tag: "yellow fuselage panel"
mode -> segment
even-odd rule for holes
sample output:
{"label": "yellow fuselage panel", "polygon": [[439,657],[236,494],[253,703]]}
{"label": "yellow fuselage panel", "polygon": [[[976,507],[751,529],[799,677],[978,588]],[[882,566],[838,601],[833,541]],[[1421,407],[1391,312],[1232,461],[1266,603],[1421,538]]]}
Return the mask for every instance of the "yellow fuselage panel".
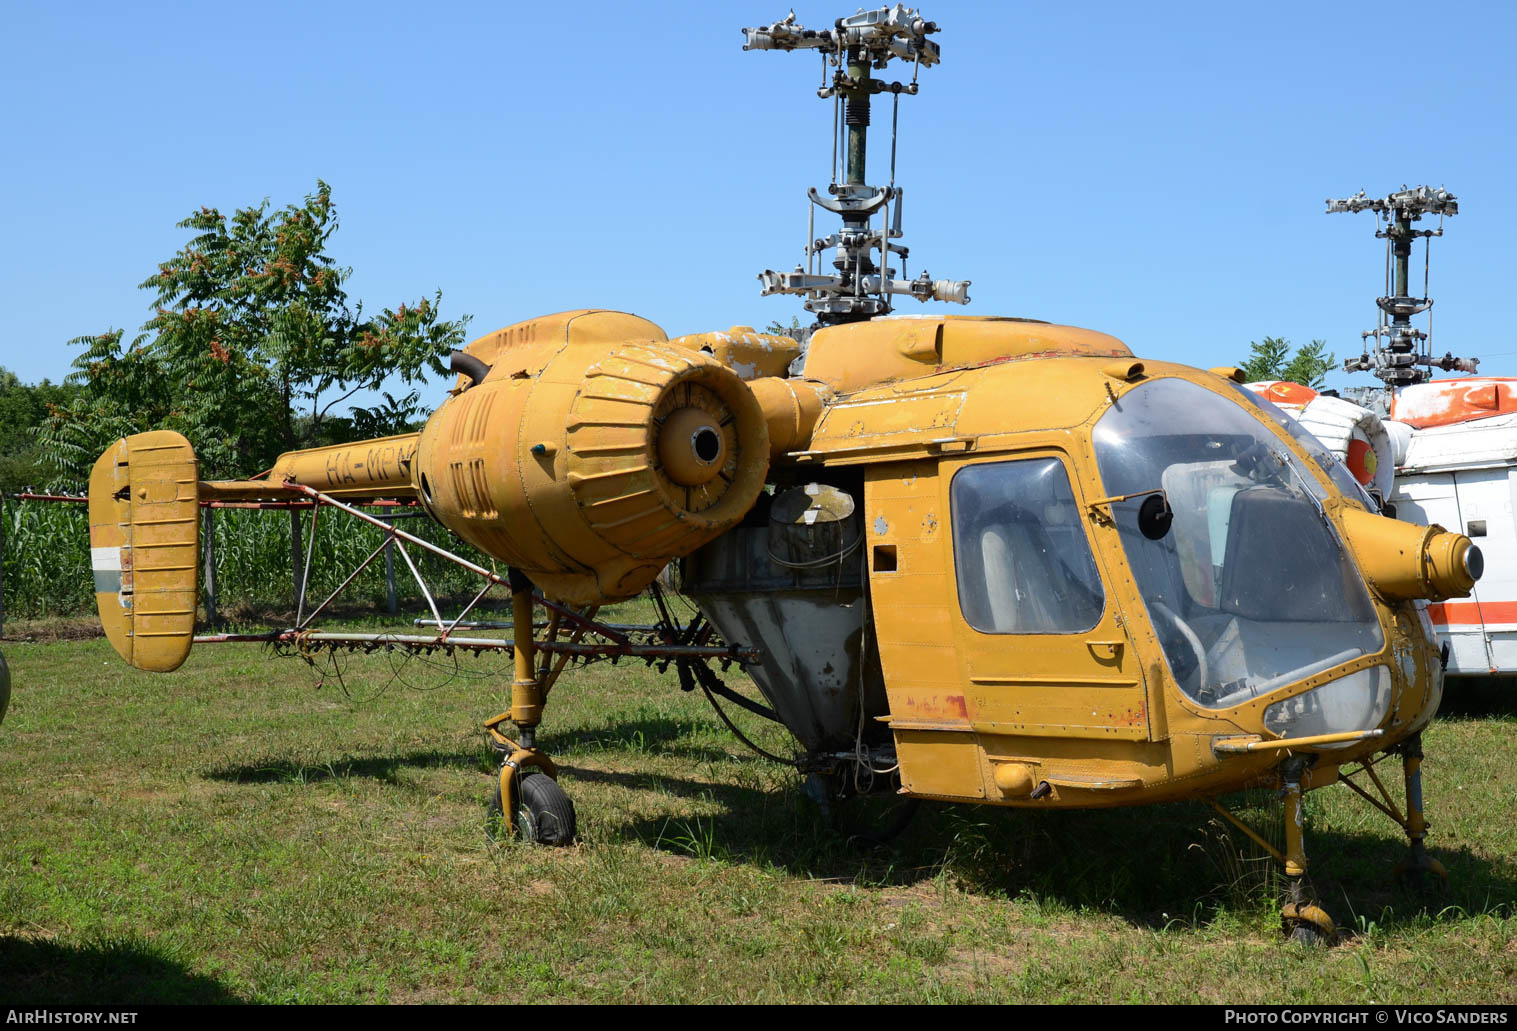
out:
{"label": "yellow fuselage panel", "polygon": [[1103,357],[1044,359],[1013,359],[975,368],[956,369],[864,389],[840,396],[826,406],[803,454],[813,460],[855,463],[998,446],[1001,439],[1032,430],[1072,429],[1090,421],[1110,399],[1105,387],[1113,383],[1101,373]]}
{"label": "yellow fuselage panel", "polygon": [[[1376,751],[1423,726],[1437,702],[1436,647],[1422,632],[1411,603],[1377,596],[1374,607],[1385,641],[1379,650],[1242,705],[1207,710],[1182,693],[1169,670],[1114,524],[1090,504],[1105,497],[1091,442],[1095,422],[1137,384],[1105,373],[1109,357],[1015,359],[856,391],[827,406],[807,450],[787,457],[796,464],[865,466],[865,531],[875,625],[904,785],[912,795],[997,803],[1086,807],[1202,796],[1270,775],[1283,753],[1217,756],[1212,741],[1242,735],[1272,738],[1262,723],[1265,707],[1358,670],[1379,665],[1391,669],[1393,702],[1381,725],[1385,737],[1322,753],[1315,782],[1326,782],[1333,767]],[[1069,476],[1105,591],[1104,609],[1092,629],[1077,633],[986,634],[970,626],[960,606],[949,489],[956,472],[981,462],[1057,459]],[[1345,500],[1305,452],[1281,430],[1277,436],[1328,493],[1327,512],[1342,537],[1367,519],[1387,523]],[[1183,378],[1233,400],[1222,377],[1167,363],[1146,363],[1151,375]],[[1022,788],[1047,782],[1047,795],[1033,801]]]}
{"label": "yellow fuselage panel", "polygon": [[947,369],[971,367],[1002,360],[1031,357],[1080,356],[1131,357],[1131,352],[1119,339],[1100,332],[1024,319],[964,316],[935,316],[927,317],[895,317],[825,328],[812,335],[805,365],[805,378],[825,384],[838,393],[847,393],[884,383],[935,375]]}
{"label": "yellow fuselage panel", "polygon": [[[419,438],[418,432],[345,444],[288,452],[280,456],[263,481],[275,485],[290,481],[309,486],[340,499],[358,502],[379,498],[402,499],[414,497],[412,465]],[[228,500],[236,499],[238,492],[238,481],[217,483],[214,489]],[[243,491],[256,492],[256,481],[245,481]]]}
{"label": "yellow fuselage panel", "polygon": [[801,354],[800,345],[794,338],[782,335],[759,333],[749,326],[735,326],[726,331],[693,334],[670,340],[672,345],[711,354],[720,363],[729,368],[746,381],[786,376],[789,365]]}
{"label": "yellow fuselage panel", "polygon": [[[465,352],[491,367],[491,376],[535,376],[545,368],[548,361],[572,339],[581,344],[610,344],[627,340],[667,340],[665,332],[653,322],[627,313],[596,309],[586,309],[553,314],[520,322],[479,337],[466,346]],[[460,376],[454,390],[455,394],[469,383],[469,377]]]}

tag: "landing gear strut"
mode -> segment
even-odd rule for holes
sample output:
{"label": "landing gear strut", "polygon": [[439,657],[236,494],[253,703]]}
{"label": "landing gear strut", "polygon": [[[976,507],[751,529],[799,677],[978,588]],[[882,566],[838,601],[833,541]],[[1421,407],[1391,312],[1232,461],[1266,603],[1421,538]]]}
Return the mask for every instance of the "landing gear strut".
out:
{"label": "landing gear strut", "polygon": [[1301,776],[1306,762],[1293,757],[1282,764],[1284,815],[1286,849],[1284,859],[1285,872],[1288,879],[1287,898],[1282,908],[1283,929],[1292,941],[1310,945],[1330,943],[1337,931],[1332,919],[1321,907],[1308,900],[1305,884],[1307,861],[1304,849],[1304,809]]}
{"label": "landing gear strut", "polygon": [[1308,762],[1301,757],[1291,757],[1279,767],[1284,815],[1285,849],[1283,853],[1214,799],[1210,804],[1233,825],[1237,827],[1283,865],[1287,879],[1286,898],[1281,910],[1283,931],[1290,940],[1311,945],[1331,943],[1336,934],[1336,927],[1330,915],[1311,898],[1306,878],[1308,863],[1304,848],[1304,806],[1301,779]]}
{"label": "landing gear strut", "polygon": [[[502,757],[490,809],[517,838],[546,844],[567,845],[575,840],[577,829],[573,803],[556,781],[558,771],[547,755],[535,746],[535,729],[541,721],[544,704],[543,682],[535,664],[533,584],[514,569],[510,575],[513,611],[515,677],[512,685],[512,707],[485,724],[493,745]],[[509,738],[498,728],[509,719],[519,730],[519,741]]]}
{"label": "landing gear strut", "polygon": [[[1424,816],[1421,777],[1422,749],[1420,735],[1411,736],[1394,751],[1365,759],[1353,775],[1361,774],[1370,781],[1379,797],[1364,788],[1345,770],[1340,770],[1337,779],[1403,827],[1409,842],[1409,857],[1396,867],[1396,877],[1414,888],[1424,885],[1430,874],[1446,885],[1447,873],[1442,864],[1429,855],[1424,844],[1428,825]],[[1283,864],[1289,883],[1281,915],[1285,931],[1292,940],[1310,943],[1330,942],[1337,931],[1329,915],[1309,898],[1306,886],[1307,860],[1304,849],[1304,817],[1302,776],[1307,767],[1307,759],[1292,756],[1279,766],[1285,822],[1285,850],[1283,854],[1214,800],[1211,804],[1225,817]],[[1395,752],[1401,755],[1405,788],[1405,815],[1399,808],[1374,768],[1376,764]]]}
{"label": "landing gear strut", "polygon": [[1353,790],[1400,825],[1406,833],[1409,843],[1409,856],[1395,868],[1396,879],[1414,889],[1428,886],[1428,875],[1435,875],[1440,885],[1447,885],[1447,873],[1442,864],[1428,855],[1424,842],[1428,825],[1424,815],[1421,774],[1422,752],[1420,733],[1405,740],[1398,749],[1402,759],[1405,790],[1406,814],[1402,814],[1374,769],[1375,761],[1365,760],[1362,771],[1372,783],[1380,797],[1376,798],[1345,774],[1340,778]]}
{"label": "landing gear strut", "polygon": [[1421,775],[1422,752],[1420,734],[1410,738],[1401,745],[1407,812],[1403,825],[1409,840],[1409,856],[1396,869],[1397,878],[1414,888],[1422,887],[1428,873],[1436,876],[1442,886],[1447,884],[1447,872],[1441,863],[1427,854],[1424,842],[1427,826],[1423,810]]}
{"label": "landing gear strut", "polygon": [[886,845],[904,831],[920,808],[920,799],[901,794],[898,768],[892,748],[873,752],[866,756],[850,755],[834,757],[844,760],[814,768],[801,789],[815,804],[833,828],[851,842],[871,846]]}

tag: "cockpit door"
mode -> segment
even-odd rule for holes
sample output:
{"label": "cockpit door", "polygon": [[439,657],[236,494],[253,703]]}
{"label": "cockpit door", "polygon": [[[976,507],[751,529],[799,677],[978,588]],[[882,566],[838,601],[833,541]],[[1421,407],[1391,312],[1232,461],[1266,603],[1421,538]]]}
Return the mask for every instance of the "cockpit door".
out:
{"label": "cockpit door", "polygon": [[1046,452],[944,464],[942,474],[951,520],[951,563],[956,606],[954,628],[967,705],[977,732],[990,734],[1147,740],[1150,732],[1142,668],[1118,603],[1090,540],[1087,511],[1061,453]]}

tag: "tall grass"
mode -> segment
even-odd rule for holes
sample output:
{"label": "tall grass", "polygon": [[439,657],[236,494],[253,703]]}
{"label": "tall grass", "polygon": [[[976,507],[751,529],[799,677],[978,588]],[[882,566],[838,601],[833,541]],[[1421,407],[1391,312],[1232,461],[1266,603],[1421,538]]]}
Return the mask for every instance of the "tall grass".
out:
{"label": "tall grass", "polygon": [[[88,614],[94,607],[86,505],[5,499],[0,504],[0,523],[3,527],[4,612],[7,617],[24,618]],[[214,516],[218,606],[223,610],[240,603],[255,606],[291,606],[294,600],[290,513],[277,510],[218,509]],[[317,520],[307,597],[315,603],[337,587],[360,561],[384,541],[380,530],[328,508]],[[416,547],[406,548],[434,594],[456,594],[483,586],[475,575]],[[397,527],[488,567],[491,562],[427,517],[405,518],[396,521]],[[381,555],[343,592],[347,602],[379,604],[386,599],[385,564]],[[418,601],[422,594],[402,557],[395,555],[395,578],[398,601]],[[300,512],[302,554],[310,541],[311,511]]]}
{"label": "tall grass", "polygon": [[4,611],[6,616],[32,618],[85,612],[93,608],[94,597],[88,538],[88,516],[85,505],[68,503],[24,502],[6,497],[0,504],[0,527],[3,531],[3,571]]}

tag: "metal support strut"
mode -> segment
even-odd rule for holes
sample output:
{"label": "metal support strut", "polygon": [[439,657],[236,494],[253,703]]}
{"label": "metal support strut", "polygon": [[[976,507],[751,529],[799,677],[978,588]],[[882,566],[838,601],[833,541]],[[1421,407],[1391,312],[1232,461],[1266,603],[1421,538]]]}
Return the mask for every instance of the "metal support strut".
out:
{"label": "metal support strut", "polygon": [[511,718],[520,732],[523,745],[528,748],[535,747],[535,729],[541,721],[543,706],[542,694],[535,661],[536,645],[533,626],[534,604],[531,582],[514,568],[509,577],[513,612],[514,656],[515,674],[512,687]]}
{"label": "metal support strut", "polygon": [[1420,733],[1407,739],[1394,751],[1399,751],[1403,766],[1406,813],[1402,812],[1373,767],[1394,753],[1389,751],[1363,761],[1359,770],[1353,772],[1366,776],[1380,797],[1373,795],[1345,772],[1340,773],[1340,781],[1402,827],[1409,841],[1409,856],[1395,868],[1397,881],[1410,879],[1416,887],[1425,873],[1433,873],[1446,884],[1448,874],[1442,864],[1428,855],[1425,844],[1428,825],[1424,815],[1421,774],[1423,754]]}
{"label": "metal support strut", "polygon": [[[513,835],[519,832],[516,819],[520,777],[528,767],[536,767],[556,780],[557,770],[548,757],[536,748],[535,731],[541,720],[544,704],[542,686],[535,660],[533,585],[525,575],[512,568],[509,576],[513,613],[514,675],[510,710],[493,718],[485,725],[495,747],[503,756],[498,775],[501,810],[507,828]],[[517,726],[519,742],[506,737],[498,728],[507,718]]]}
{"label": "metal support strut", "polygon": [[1332,940],[1336,929],[1331,917],[1315,903],[1307,901],[1305,882],[1308,864],[1304,848],[1304,809],[1301,779],[1305,764],[1304,760],[1293,756],[1281,765],[1285,842],[1284,866],[1288,881],[1286,901],[1282,908],[1282,921],[1287,934],[1300,941]]}
{"label": "metal support strut", "polygon": [[1331,940],[1336,931],[1333,920],[1321,907],[1307,900],[1305,881],[1308,865],[1304,847],[1304,809],[1301,779],[1306,763],[1300,757],[1292,757],[1281,764],[1282,787],[1281,792],[1284,808],[1284,853],[1275,848],[1271,843],[1214,799],[1207,800],[1215,810],[1283,865],[1288,879],[1285,902],[1282,908],[1282,921],[1285,932],[1294,939],[1305,942]]}
{"label": "metal support strut", "polygon": [[1426,872],[1434,873],[1446,884],[1448,874],[1442,864],[1428,855],[1424,843],[1428,825],[1424,817],[1421,776],[1421,765],[1423,756],[1420,733],[1406,740],[1401,747],[1407,811],[1404,826],[1409,841],[1410,855],[1395,869],[1398,880],[1410,877],[1416,881]]}

